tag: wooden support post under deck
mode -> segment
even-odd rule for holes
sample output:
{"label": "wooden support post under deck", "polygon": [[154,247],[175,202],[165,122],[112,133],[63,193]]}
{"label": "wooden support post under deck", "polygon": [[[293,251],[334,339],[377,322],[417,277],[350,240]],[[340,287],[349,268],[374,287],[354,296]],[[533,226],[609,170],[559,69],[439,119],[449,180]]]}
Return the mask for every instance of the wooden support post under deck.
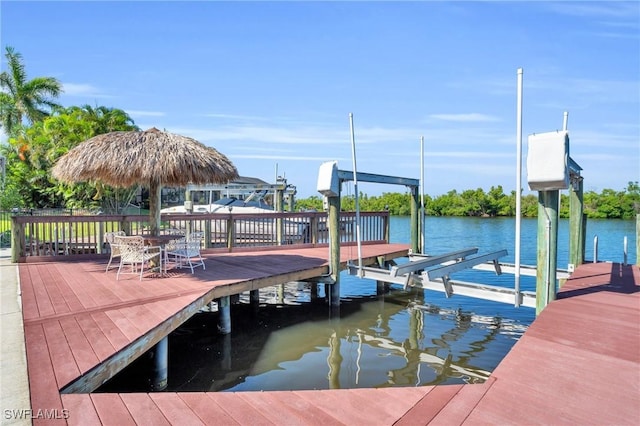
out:
{"label": "wooden support post under deck", "polygon": [[259,290],[251,290],[250,293],[250,305],[253,306],[258,306],[260,301],[259,296]]}
{"label": "wooden support post under deck", "polygon": [[231,333],[231,327],[230,304],[230,296],[222,296],[218,301],[218,310],[219,318],[218,329],[219,333],[223,334],[227,334]]}
{"label": "wooden support post under deck", "polygon": [[277,303],[282,304],[284,304],[285,285],[283,284],[279,284],[276,286],[277,292]]}
{"label": "wooden support post under deck", "polygon": [[168,382],[167,383],[168,375],[168,336],[166,336],[161,340],[151,349],[153,358],[153,364],[151,382],[151,391],[160,391],[166,389]]}
{"label": "wooden support post under deck", "polygon": [[559,190],[551,190],[549,191],[539,191],[538,214],[537,247],[536,299],[536,314],[539,314],[556,297],[557,261],[557,242],[558,226],[559,204]]}
{"label": "wooden support post under deck", "polygon": [[329,305],[333,307],[339,306],[340,302],[340,232],[339,228],[340,218],[340,196],[335,197],[327,197],[329,210],[328,215],[328,222],[330,245],[330,259],[331,277],[335,283],[328,286]]}
{"label": "wooden support post under deck", "polygon": [[583,179],[579,178],[576,189],[571,185],[569,189],[570,199],[570,221],[569,226],[570,230],[569,251],[569,271],[584,263],[584,258],[585,246],[584,248],[585,223],[583,219],[584,212],[583,201]]}

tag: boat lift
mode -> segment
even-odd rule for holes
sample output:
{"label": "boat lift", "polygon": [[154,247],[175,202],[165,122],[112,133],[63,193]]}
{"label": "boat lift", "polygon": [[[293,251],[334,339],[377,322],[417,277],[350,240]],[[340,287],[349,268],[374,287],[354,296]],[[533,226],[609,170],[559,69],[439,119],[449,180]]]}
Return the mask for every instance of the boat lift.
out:
{"label": "boat lift", "polygon": [[[498,275],[503,272],[499,259],[507,255],[507,250],[501,250],[485,254],[478,255],[478,248],[474,247],[434,256],[419,254],[414,248],[419,248],[417,219],[418,181],[414,179],[339,170],[336,161],[324,163],[320,168],[318,182],[318,191],[327,197],[331,216],[332,208],[335,216],[330,222],[338,223],[340,191],[343,182],[356,179],[367,182],[404,185],[411,189],[412,197],[412,248],[409,253],[408,262],[397,264],[392,263],[380,268],[361,265],[360,258],[357,265],[347,261],[348,272],[352,275],[383,282],[402,285],[404,288],[413,287],[445,292],[448,297],[455,294],[508,303],[519,300],[521,305],[535,307],[535,293],[520,291],[510,288],[451,280],[451,274],[464,270],[492,267]],[[339,259],[339,238],[333,238],[330,250],[333,265],[332,270],[336,272]],[[334,273],[331,299],[338,303],[339,277]]]}
{"label": "boat lift", "polygon": [[[454,294],[506,303],[512,303],[516,295],[515,289],[484,284],[451,280],[451,274],[467,269],[495,270],[497,275],[502,274],[502,266],[498,259],[507,255],[507,249],[500,250],[485,254],[477,255],[478,247],[473,247],[434,256],[409,253],[409,262],[393,265],[387,269],[375,267],[359,266],[351,263],[347,264],[348,274],[383,282],[402,285],[404,289],[412,287],[444,292],[448,298]],[[520,291],[518,297],[522,306],[531,307],[536,307],[535,292]]]}

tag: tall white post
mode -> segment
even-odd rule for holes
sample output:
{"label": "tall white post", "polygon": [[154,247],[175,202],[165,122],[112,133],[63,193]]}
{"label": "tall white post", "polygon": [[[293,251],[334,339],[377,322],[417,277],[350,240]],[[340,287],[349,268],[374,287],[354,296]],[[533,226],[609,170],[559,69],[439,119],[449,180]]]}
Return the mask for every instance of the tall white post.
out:
{"label": "tall white post", "polygon": [[360,217],[359,198],[357,174],[356,154],[355,145],[355,141],[353,119],[353,114],[349,112],[350,126],[351,137],[352,153],[353,172],[354,188],[355,192],[356,228],[356,236],[358,255],[358,271],[360,277],[362,277],[362,250],[361,246],[360,223]]}
{"label": "tall white post", "polygon": [[425,217],[424,188],[424,136],[421,136],[420,143],[421,141],[421,148],[420,159],[421,157],[420,170],[421,175],[420,182],[421,210],[420,221],[420,237],[421,235],[420,252],[421,254],[425,254]]}
{"label": "tall white post", "polygon": [[521,255],[520,251],[521,239],[521,210],[522,176],[522,112],[523,72],[523,68],[517,69],[517,127],[516,131],[517,137],[516,166],[516,213],[515,236],[515,281],[514,285],[515,293],[515,306],[520,307],[520,273]]}

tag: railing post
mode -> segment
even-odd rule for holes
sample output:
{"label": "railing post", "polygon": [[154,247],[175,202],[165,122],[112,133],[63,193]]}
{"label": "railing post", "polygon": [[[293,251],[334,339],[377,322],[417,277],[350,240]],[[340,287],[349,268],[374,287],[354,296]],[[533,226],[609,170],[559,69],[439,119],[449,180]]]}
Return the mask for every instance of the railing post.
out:
{"label": "railing post", "polygon": [[96,244],[97,242],[96,252],[99,254],[103,254],[104,234],[105,234],[104,225],[105,225],[103,221],[98,222],[98,232],[97,239]]}
{"label": "railing post", "polygon": [[227,243],[227,247],[229,251],[231,251],[234,245],[235,237],[235,223],[231,214],[229,214],[226,224]]}
{"label": "railing post", "polygon": [[627,266],[628,256],[628,241],[627,236],[624,236],[623,243],[623,265],[626,266]]}
{"label": "railing post", "polygon": [[26,224],[19,224],[15,215],[10,218],[12,222],[11,233],[11,260],[13,263],[17,263],[20,257],[26,255],[25,251],[26,247],[26,237],[24,228]]}
{"label": "railing post", "polygon": [[597,263],[598,255],[598,237],[597,234],[594,238],[593,257],[593,263]]}
{"label": "railing post", "polygon": [[204,235],[206,236],[204,240],[204,248],[207,249],[212,247],[212,241],[211,234],[212,236],[211,227],[211,220],[205,220],[204,225]]}
{"label": "railing post", "polygon": [[319,218],[318,214],[313,214],[310,219],[310,241],[307,242],[314,244],[312,245],[315,245],[318,243],[319,239]]}
{"label": "railing post", "polygon": [[[383,217],[383,224],[385,236],[385,241],[390,244],[390,215],[388,211],[387,210],[387,214]],[[424,248],[421,249],[424,250]]]}

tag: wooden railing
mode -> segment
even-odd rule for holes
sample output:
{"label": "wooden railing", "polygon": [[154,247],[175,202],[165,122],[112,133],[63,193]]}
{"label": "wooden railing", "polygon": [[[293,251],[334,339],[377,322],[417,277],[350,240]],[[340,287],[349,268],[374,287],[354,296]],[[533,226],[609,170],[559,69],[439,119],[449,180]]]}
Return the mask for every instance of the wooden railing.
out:
{"label": "wooden railing", "polygon": [[[205,232],[204,249],[238,250],[243,248],[272,247],[287,245],[308,245],[312,246],[328,244],[329,233],[326,212],[285,213],[264,214],[162,214],[162,233],[172,228],[187,232],[200,231]],[[103,239],[106,232],[122,230],[128,235],[139,235],[149,232],[149,217],[145,215],[27,216],[17,215],[11,217],[12,225],[11,234],[12,262],[21,262],[32,256],[48,257],[61,256],[91,255],[108,253],[109,248]],[[384,243],[389,241],[389,212],[362,212],[359,217],[362,243]],[[356,242],[356,213],[344,212],[340,216],[340,242],[346,244]]]}

